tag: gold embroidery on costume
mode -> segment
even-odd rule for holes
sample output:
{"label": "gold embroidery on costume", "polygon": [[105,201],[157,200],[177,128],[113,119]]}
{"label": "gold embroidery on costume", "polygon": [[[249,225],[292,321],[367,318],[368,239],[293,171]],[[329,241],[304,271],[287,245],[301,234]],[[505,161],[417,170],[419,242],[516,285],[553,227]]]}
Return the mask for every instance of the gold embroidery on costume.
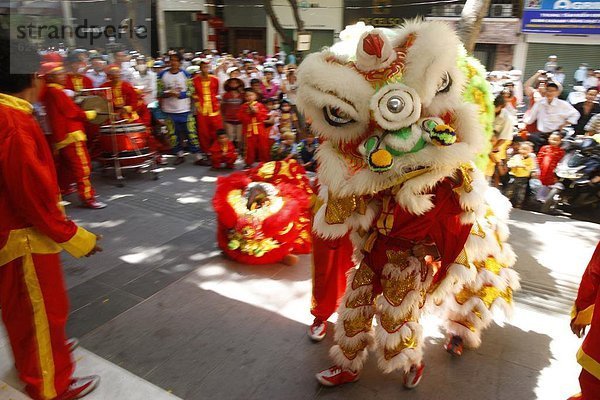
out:
{"label": "gold embroidery on costume", "polygon": [[380,320],[381,325],[389,334],[396,332],[407,322],[415,321],[416,320],[407,316],[403,316],[399,318],[395,318],[391,315],[387,313],[382,313]]}
{"label": "gold embroidery on costume", "polygon": [[363,351],[367,346],[368,344],[367,342],[363,340],[356,345],[352,347],[348,347],[342,346],[340,343],[340,347],[345,357],[350,360],[354,360],[359,352]]}
{"label": "gold embroidery on costume", "polygon": [[455,296],[457,302],[462,305],[466,303],[470,298],[476,297],[480,299],[486,306],[489,310],[494,301],[500,298],[504,299],[508,304],[512,304],[512,290],[510,287],[503,291],[499,290],[498,288],[491,286],[484,286],[477,291],[473,291],[469,289],[465,288]]}
{"label": "gold embroidery on costume", "polygon": [[400,306],[403,300],[409,292],[416,289],[415,284],[416,272],[413,272],[403,279],[382,279],[383,294],[386,299],[389,303],[395,307]]}
{"label": "gold embroidery on costume", "polygon": [[362,263],[356,272],[352,282],[352,289],[355,290],[362,286],[371,285],[373,282],[374,273],[366,264]]}
{"label": "gold embroidery on costume", "polygon": [[467,255],[465,250],[463,249],[462,249],[458,256],[454,262],[454,263],[462,265],[469,269],[470,267]]}
{"label": "gold embroidery on costume", "polygon": [[348,299],[346,303],[346,307],[352,309],[364,306],[368,306],[373,304],[373,295],[371,291],[366,291],[359,295],[354,297],[352,300]]}
{"label": "gold embroidery on costume", "polygon": [[473,235],[483,238],[487,237],[486,236],[486,234],[478,221],[476,221],[473,225],[470,233]]}
{"label": "gold embroidery on costume", "polygon": [[372,319],[372,315],[366,316],[360,313],[357,317],[350,319],[344,321],[344,329],[346,337],[353,337],[360,333],[364,331],[364,332],[368,331],[371,327]]}
{"label": "gold embroidery on costume", "polygon": [[418,344],[417,340],[413,336],[404,339],[396,347],[392,348],[384,347],[384,356],[386,360],[390,360],[402,352],[403,350],[417,348]]}
{"label": "gold embroidery on costume", "polygon": [[409,258],[411,255],[410,251],[401,251],[403,250],[398,251],[388,250],[386,253],[389,263],[393,264],[403,270],[409,267]]}
{"label": "gold embroidery on costume", "polygon": [[326,207],[325,219],[326,223],[331,224],[339,224],[344,223],[346,219],[348,219],[356,208],[356,200],[355,196],[346,197],[342,198],[334,198],[330,196]]}

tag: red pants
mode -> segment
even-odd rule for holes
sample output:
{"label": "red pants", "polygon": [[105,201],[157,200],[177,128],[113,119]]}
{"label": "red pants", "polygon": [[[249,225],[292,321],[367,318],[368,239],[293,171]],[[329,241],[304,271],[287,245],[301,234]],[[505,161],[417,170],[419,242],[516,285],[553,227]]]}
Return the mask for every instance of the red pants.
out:
{"label": "red pants", "polygon": [[69,350],[66,345],[65,327],[68,314],[68,302],[61,269],[59,254],[28,254],[0,267],[0,305],[2,309],[2,318],[8,334],[20,379],[25,383],[28,394],[35,400],[44,400],[51,399],[65,392],[70,383],[74,367]]}
{"label": "red pants", "polygon": [[219,129],[223,129],[223,124],[222,120],[221,115],[209,116],[204,116],[199,114],[196,115],[197,129],[197,133],[198,135],[200,148],[203,153],[207,154],[210,148],[216,139],[216,131]]}
{"label": "red pants", "polygon": [[237,155],[234,153],[224,153],[219,154],[217,153],[213,153],[211,158],[212,162],[212,167],[215,168],[220,168],[223,163],[225,163],[228,168],[233,167],[234,164],[237,159]]}
{"label": "red pants", "polygon": [[581,393],[581,397],[573,397],[581,400],[600,400],[600,380],[593,375],[588,372],[583,368],[579,378]]}
{"label": "red pants", "polygon": [[346,283],[346,273],[354,265],[352,259],[353,247],[348,234],[340,239],[332,239],[328,240],[321,238],[318,235],[312,234],[313,258],[313,278],[312,301],[311,313],[320,321],[326,321],[336,310],[339,302],[345,293]]}
{"label": "red pants", "polygon": [[262,162],[266,162],[270,161],[270,154],[269,139],[267,135],[251,135],[246,137],[246,148],[245,163],[250,166],[256,161]]}
{"label": "red pants", "polygon": [[84,142],[75,142],[59,150],[57,158],[57,173],[61,190],[67,189],[72,183],[76,183],[79,196],[82,202],[87,202],[95,198],[95,192],[90,181],[91,166],[90,157]]}

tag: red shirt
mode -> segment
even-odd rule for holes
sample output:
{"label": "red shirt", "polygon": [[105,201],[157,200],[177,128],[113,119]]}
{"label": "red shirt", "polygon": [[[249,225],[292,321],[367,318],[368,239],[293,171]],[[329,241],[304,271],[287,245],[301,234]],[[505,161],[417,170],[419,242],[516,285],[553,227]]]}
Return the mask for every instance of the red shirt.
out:
{"label": "red shirt", "polygon": [[247,137],[251,137],[257,135],[265,135],[266,133],[263,122],[267,119],[268,111],[264,105],[255,101],[252,104],[256,111],[252,113],[247,102],[242,105],[238,113],[238,119],[243,123],[243,134]]}
{"label": "red shirt", "polygon": [[41,233],[57,243],[67,242],[77,233],[77,226],[72,221],[68,220],[58,205],[60,194],[57,182],[53,157],[42,132],[32,113],[32,106],[24,100],[0,93],[0,260],[3,250],[12,244],[7,241],[11,232],[23,228],[34,227]]}
{"label": "red shirt", "polygon": [[65,88],[77,92],[81,91],[83,89],[92,89],[94,88],[92,80],[88,77],[84,75],[76,74],[67,74],[67,80]]}
{"label": "red shirt", "polygon": [[198,74],[191,79],[194,86],[195,92],[194,97],[199,115],[208,116],[217,116],[220,112],[220,106],[217,97],[219,93],[219,83],[218,78],[210,74],[207,79],[202,78],[202,76]]}
{"label": "red shirt", "polygon": [[221,146],[219,142],[215,140],[215,141],[212,145],[209,150],[210,155],[228,155],[232,156],[236,154],[236,151],[234,146],[232,142],[228,140],[228,141],[225,146]]}
{"label": "red shirt", "polygon": [[222,104],[221,102],[223,118],[227,122],[235,122],[239,123],[238,114],[242,104],[244,103],[243,96],[241,94],[235,98],[233,91],[227,91],[222,97]]}
{"label": "red shirt", "polygon": [[[600,380],[600,241],[596,247],[595,251],[584,273],[580,284],[577,298],[575,302],[575,310],[579,319],[582,314],[587,314],[591,313],[591,322],[590,329],[577,355],[578,361],[586,371],[593,375]],[[588,317],[583,317],[585,323],[589,323],[589,314]]]}
{"label": "red shirt", "polygon": [[41,99],[44,104],[52,134],[50,138],[51,144],[56,146],[68,139],[69,135],[78,132],[79,140],[85,140],[84,127],[84,123],[87,119],[84,111],[76,105],[72,99],[64,92],[64,86],[52,83],[46,85],[44,92]]}
{"label": "red shirt", "polygon": [[540,181],[545,186],[553,185],[556,181],[554,171],[559,161],[563,158],[565,153],[563,149],[559,147],[550,145],[544,145],[538,153],[537,158],[540,171]]}

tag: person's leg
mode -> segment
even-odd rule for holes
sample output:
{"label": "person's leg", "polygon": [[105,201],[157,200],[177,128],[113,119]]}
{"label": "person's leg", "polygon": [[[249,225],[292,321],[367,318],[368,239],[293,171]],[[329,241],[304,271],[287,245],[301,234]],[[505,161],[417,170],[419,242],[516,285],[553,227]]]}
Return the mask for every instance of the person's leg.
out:
{"label": "person's leg", "polygon": [[424,261],[408,255],[411,251],[394,251],[387,251],[388,263],[384,266],[381,276],[381,285],[383,293],[375,302],[378,312],[377,318],[378,324],[375,329],[377,346],[378,364],[381,370],[386,374],[401,369],[406,375],[413,369],[421,368],[423,353],[423,329],[419,322],[420,314],[426,299],[426,294],[433,277],[433,269]]}
{"label": "person's leg", "polygon": [[315,321],[324,322],[335,312],[346,287],[346,273],[353,266],[352,257],[353,249],[348,235],[338,239],[324,239],[314,233],[312,236],[312,258],[313,266],[312,270],[313,274],[312,301],[311,313],[315,317]]}
{"label": "person's leg", "polygon": [[212,167],[213,168],[217,169],[220,168],[224,161],[224,159],[222,155],[218,154],[213,154],[211,159],[211,163]]}
{"label": "person's leg", "polygon": [[515,206],[518,207],[522,207],[524,202],[527,188],[528,184],[528,178],[523,178],[519,177],[521,178],[515,178],[516,189],[515,190]]}
{"label": "person's leg", "polygon": [[234,124],[233,127],[234,134],[235,140],[237,144],[237,149],[239,154],[244,154],[244,139],[242,133],[242,125],[240,124]]}
{"label": "person's leg", "polygon": [[64,168],[67,168],[74,177],[76,182],[79,196],[82,203],[87,204],[95,199],[95,192],[91,184],[90,177],[91,171],[90,167],[91,163],[89,155],[86,147],[85,142],[75,142],[60,150],[62,159],[64,163]]}
{"label": "person's leg", "polygon": [[232,154],[225,157],[224,161],[226,165],[226,168],[231,169],[233,168],[235,163],[237,160],[237,156],[236,154]]}
{"label": "person's leg", "polygon": [[255,160],[256,154],[257,138],[256,134],[246,138],[246,147],[245,162],[247,166],[252,166]]}
{"label": "person's leg", "polygon": [[257,143],[258,151],[258,160],[261,162],[267,162],[271,161],[270,152],[269,139],[267,135],[258,135],[258,145]]}
{"label": "person's leg", "polygon": [[209,124],[210,117],[206,116],[199,115],[196,116],[197,129],[196,130],[199,142],[200,150],[205,154],[207,154],[209,150],[212,143],[211,141],[210,122]]}
{"label": "person's leg", "polygon": [[330,350],[330,355],[337,366],[356,372],[361,371],[368,354],[367,347],[373,343],[372,320],[375,313],[374,301],[377,294],[374,288],[374,283],[378,278],[370,267],[363,263],[359,268],[350,270],[348,277],[345,293],[338,310],[338,319],[336,323],[334,339],[336,343]]}
{"label": "person's leg", "polygon": [[2,318],[7,330],[20,379],[25,383],[28,394],[35,400],[43,400],[52,399],[66,391],[72,381],[74,367],[66,341],[65,327],[68,314],[68,302],[61,269],[59,254],[28,254],[1,267],[0,272],[0,304],[2,308]]}
{"label": "person's leg", "polygon": [[170,143],[173,153],[180,157],[184,156],[183,155],[183,151],[181,142],[182,140],[182,134],[186,131],[181,129],[181,125],[176,122],[176,117],[169,114],[165,122],[167,127],[167,129],[170,135]]}
{"label": "person's leg", "polygon": [[582,396],[582,400],[592,400],[597,399],[600,394],[600,380],[590,373],[583,368],[579,378],[579,379]]}

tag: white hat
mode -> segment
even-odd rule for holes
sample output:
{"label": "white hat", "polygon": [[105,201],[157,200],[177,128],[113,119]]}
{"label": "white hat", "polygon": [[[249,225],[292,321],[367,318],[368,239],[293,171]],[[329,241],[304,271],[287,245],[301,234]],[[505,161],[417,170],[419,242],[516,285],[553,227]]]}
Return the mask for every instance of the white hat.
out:
{"label": "white hat", "polygon": [[238,72],[239,70],[239,68],[234,66],[233,67],[229,67],[226,71],[227,75],[231,75],[231,73],[237,70]]}

